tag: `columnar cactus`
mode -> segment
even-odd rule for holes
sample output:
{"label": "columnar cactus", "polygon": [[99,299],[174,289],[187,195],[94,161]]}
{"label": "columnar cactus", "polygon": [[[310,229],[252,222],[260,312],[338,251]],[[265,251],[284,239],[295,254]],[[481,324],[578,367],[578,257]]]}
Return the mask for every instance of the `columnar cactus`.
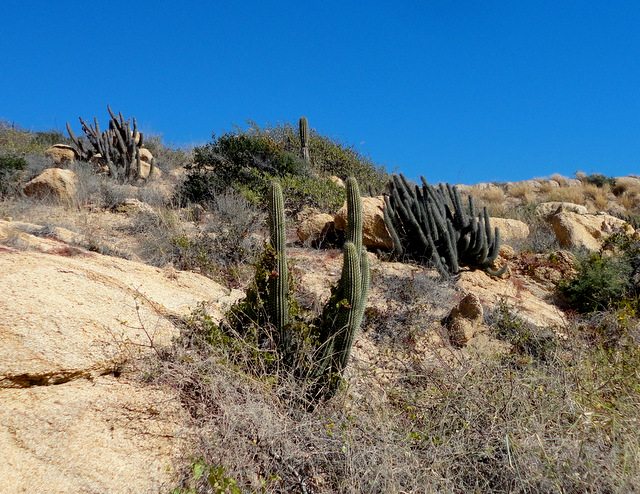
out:
{"label": "columnar cactus", "polygon": [[286,254],[286,230],[284,210],[284,203],[281,186],[274,181],[271,185],[269,206],[271,246],[274,250],[275,258],[273,269],[269,275],[268,290],[268,310],[270,320],[278,332],[281,346],[284,356],[289,353],[290,339],[286,327],[289,321],[289,279]]}
{"label": "columnar cactus", "polygon": [[299,131],[301,147],[301,158],[308,163],[310,162],[309,141],[309,130],[307,118],[304,116],[299,119]]}
{"label": "columnar cactus", "polygon": [[320,348],[317,368],[323,378],[328,378],[328,393],[334,392],[340,381],[339,377],[346,367],[354,340],[363,320],[370,280],[370,275],[367,252],[362,245],[362,206],[357,181],[353,178],[349,178],[346,183],[347,191],[347,232],[344,250],[343,268],[341,278],[333,290],[329,301],[316,323],[318,330]]}
{"label": "columnar cactus", "polygon": [[461,264],[480,268],[497,277],[506,271],[506,266],[499,271],[493,270],[491,266],[499,254],[500,242],[500,234],[498,228],[492,231],[486,207],[481,213],[477,212],[473,199],[469,196],[469,216],[464,208],[461,196],[457,187],[448,185],[430,186],[422,176],[422,187],[411,183],[401,174],[392,176],[389,195],[385,199],[385,223],[390,232],[395,252],[398,257],[408,256],[420,262],[432,262],[441,275],[447,277],[459,273]]}

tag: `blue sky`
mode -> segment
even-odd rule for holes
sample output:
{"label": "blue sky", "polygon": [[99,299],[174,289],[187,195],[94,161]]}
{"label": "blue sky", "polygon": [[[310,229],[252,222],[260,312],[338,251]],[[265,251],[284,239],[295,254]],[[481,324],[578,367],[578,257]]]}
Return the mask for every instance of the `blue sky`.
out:
{"label": "blue sky", "polygon": [[180,146],[209,143],[212,131],[219,134],[251,119],[261,125],[283,121],[295,123],[302,114],[308,117],[311,127],[356,146],[376,162],[414,178],[422,174],[431,182],[469,183],[519,180],[559,173],[572,177],[576,170],[613,176],[640,173],[640,2],[632,1],[401,1],[346,1],[299,2],[246,0],[242,2],[146,2],[52,2],[48,1],[4,2],[0,18],[0,117],[32,130],[63,129],[66,121],[80,134],[79,117],[108,123],[107,104],[127,117],[135,116],[143,131],[163,135],[166,141]]}

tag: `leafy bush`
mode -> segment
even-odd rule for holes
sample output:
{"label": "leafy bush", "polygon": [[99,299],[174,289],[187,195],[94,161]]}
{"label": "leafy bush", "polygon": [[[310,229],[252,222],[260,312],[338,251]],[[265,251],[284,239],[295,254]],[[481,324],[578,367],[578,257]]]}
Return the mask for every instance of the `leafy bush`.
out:
{"label": "leafy bush", "polygon": [[605,175],[597,173],[593,173],[587,176],[580,176],[580,180],[585,183],[594,185],[602,189],[605,185],[609,185],[613,188],[616,184],[616,179],[612,177],[606,177]]}
{"label": "leafy bush", "polygon": [[604,256],[598,252],[580,260],[578,268],[579,274],[573,279],[559,285],[559,289],[571,306],[580,312],[585,313],[601,310],[606,310],[612,307],[615,302],[627,299],[633,296],[633,287],[631,280],[633,269],[630,263],[625,259],[619,256]]}
{"label": "leafy bush", "polygon": [[0,154],[0,197],[11,195],[17,191],[19,177],[22,170],[27,167],[28,163],[23,157],[12,154]]}
{"label": "leafy bush", "polygon": [[192,202],[205,203],[212,201],[218,193],[231,188],[241,192],[253,204],[262,204],[270,182],[275,178],[280,178],[288,200],[287,208],[296,212],[304,205],[324,209],[334,209],[344,201],[344,193],[329,181],[329,176],[334,175],[344,179],[354,175],[362,185],[363,190],[381,191],[386,181],[386,172],[351,147],[314,131],[310,131],[310,164],[300,157],[300,144],[297,129],[287,123],[261,128],[249,121],[250,127],[244,131],[238,128],[219,137],[213,136],[213,142],[194,148],[194,164],[185,166],[189,173],[178,193],[180,203]]}
{"label": "leafy bush", "polygon": [[53,144],[62,143],[68,143],[69,139],[64,136],[61,131],[55,130],[34,132],[22,128],[18,125],[2,120],[0,120],[0,152],[10,153],[20,155],[31,153],[42,153]]}

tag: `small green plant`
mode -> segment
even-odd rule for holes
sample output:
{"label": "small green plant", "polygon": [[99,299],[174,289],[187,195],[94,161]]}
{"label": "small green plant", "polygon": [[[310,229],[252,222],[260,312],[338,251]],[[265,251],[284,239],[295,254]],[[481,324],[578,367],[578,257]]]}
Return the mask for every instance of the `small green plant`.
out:
{"label": "small green plant", "polygon": [[220,465],[208,465],[202,457],[192,462],[191,469],[192,478],[189,482],[189,487],[180,487],[172,490],[169,494],[197,494],[205,491],[201,489],[207,485],[213,490],[206,489],[206,492],[212,492],[215,494],[242,494],[242,491],[234,479],[226,476],[226,472],[224,466]]}
{"label": "small green plant", "polygon": [[541,330],[534,327],[522,319],[513,308],[507,303],[505,299],[501,299],[492,312],[488,316],[487,321],[496,337],[510,343],[514,354],[539,363],[549,362],[555,360],[555,352],[558,347],[558,340],[554,332],[550,330]]}
{"label": "small green plant", "polygon": [[0,197],[10,195],[16,193],[18,189],[18,183],[20,179],[21,173],[27,166],[28,164],[24,157],[9,153],[7,154],[0,154]]}
{"label": "small green plant", "polygon": [[579,261],[577,276],[559,285],[558,289],[572,307],[582,313],[587,313],[602,310],[607,310],[611,308],[618,302],[633,297],[633,287],[631,281],[633,269],[630,263],[620,256],[607,256],[600,253],[593,253]]}
{"label": "small green plant", "polygon": [[605,175],[597,173],[593,173],[587,176],[581,176],[580,180],[585,183],[594,185],[598,187],[598,188],[602,188],[608,185],[613,188],[616,184],[616,179],[612,177],[606,177]]}

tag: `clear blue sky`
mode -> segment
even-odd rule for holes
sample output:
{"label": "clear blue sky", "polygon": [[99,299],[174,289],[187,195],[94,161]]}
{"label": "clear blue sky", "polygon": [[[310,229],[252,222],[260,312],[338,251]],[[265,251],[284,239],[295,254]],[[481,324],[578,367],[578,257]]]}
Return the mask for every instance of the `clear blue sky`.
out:
{"label": "clear blue sky", "polygon": [[80,134],[79,116],[108,123],[107,104],[127,117],[135,115],[143,131],[164,135],[165,141],[181,145],[209,143],[212,131],[219,134],[251,119],[259,123],[296,122],[301,115],[307,116],[311,127],[354,145],[391,171],[398,170],[413,178],[423,173],[429,181],[468,182],[518,180],[559,173],[570,176],[577,170],[615,175],[640,174],[640,1],[480,1],[430,0],[416,1],[217,1],[57,2],[53,1],[4,2],[0,14],[0,117],[32,130],[63,129],[66,121]]}

